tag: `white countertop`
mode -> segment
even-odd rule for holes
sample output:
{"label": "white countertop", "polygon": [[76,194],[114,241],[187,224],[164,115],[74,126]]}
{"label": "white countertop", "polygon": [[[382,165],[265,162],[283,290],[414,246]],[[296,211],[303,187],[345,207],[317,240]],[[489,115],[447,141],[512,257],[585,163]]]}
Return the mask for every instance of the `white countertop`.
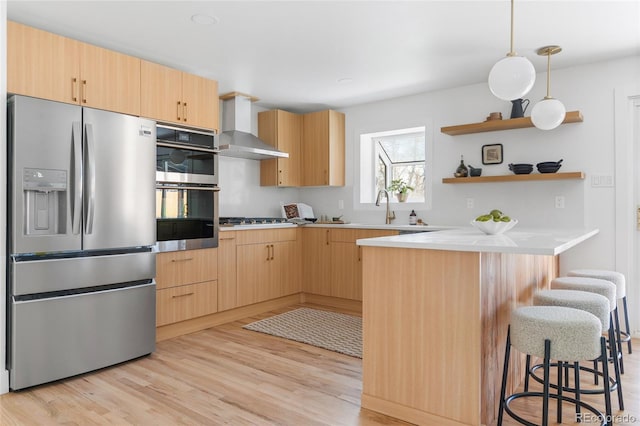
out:
{"label": "white countertop", "polygon": [[439,231],[449,229],[457,229],[461,227],[457,226],[417,225],[371,224],[361,224],[357,223],[335,224],[330,223],[316,224],[310,224],[297,225],[293,223],[278,223],[276,224],[255,224],[245,225],[223,226],[218,227],[220,231],[231,231],[240,230],[263,229],[288,228],[299,226],[308,227],[312,227],[358,229],[366,229],[397,230],[401,231],[424,232]]}
{"label": "white countertop", "polygon": [[219,230],[223,232],[226,231],[249,230],[268,229],[293,228],[298,226],[292,223],[279,223],[275,224],[269,223],[271,224],[254,224],[244,225],[224,226],[220,226]]}
{"label": "white countertop", "polygon": [[406,225],[394,224],[373,224],[351,223],[340,224],[326,223],[319,224],[305,224],[304,227],[326,227],[335,228],[358,229],[369,229],[392,230],[422,232],[438,231],[452,229],[459,229],[459,226],[433,225],[412,225],[404,224]]}
{"label": "white countertop", "polygon": [[361,246],[443,250],[456,251],[489,252],[546,255],[557,255],[577,245],[598,233],[599,229],[576,229],[570,230],[548,229],[518,229],[499,235],[487,235],[472,227],[446,230],[438,232],[432,232],[364,239],[359,239],[356,243]]}

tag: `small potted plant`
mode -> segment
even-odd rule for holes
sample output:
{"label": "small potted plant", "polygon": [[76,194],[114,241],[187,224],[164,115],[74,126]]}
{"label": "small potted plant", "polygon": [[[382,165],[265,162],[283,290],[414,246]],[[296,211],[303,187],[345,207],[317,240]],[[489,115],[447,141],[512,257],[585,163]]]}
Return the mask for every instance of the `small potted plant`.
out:
{"label": "small potted plant", "polygon": [[409,196],[409,192],[415,189],[410,186],[402,179],[395,179],[391,181],[391,184],[387,190],[396,193],[399,202],[405,202]]}

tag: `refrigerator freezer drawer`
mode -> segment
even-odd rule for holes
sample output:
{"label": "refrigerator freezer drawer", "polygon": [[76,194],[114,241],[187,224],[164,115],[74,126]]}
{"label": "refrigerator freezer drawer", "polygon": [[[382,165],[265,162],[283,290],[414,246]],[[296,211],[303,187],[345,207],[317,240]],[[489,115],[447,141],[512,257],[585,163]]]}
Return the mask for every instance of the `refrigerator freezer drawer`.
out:
{"label": "refrigerator freezer drawer", "polygon": [[112,365],[148,354],[155,350],[155,283],[121,289],[24,302],[14,302],[12,308],[10,367],[10,389],[16,390],[72,376]]}
{"label": "refrigerator freezer drawer", "polygon": [[10,365],[10,388],[16,390],[72,376],[112,365],[148,354],[155,350],[155,283],[100,292],[23,302],[14,302],[12,306]]}
{"label": "refrigerator freezer drawer", "polygon": [[151,252],[112,255],[58,259],[37,260],[18,262],[12,262],[13,271],[11,281],[12,295],[22,295],[99,286],[120,283],[146,280],[155,277],[156,271],[155,253]]}

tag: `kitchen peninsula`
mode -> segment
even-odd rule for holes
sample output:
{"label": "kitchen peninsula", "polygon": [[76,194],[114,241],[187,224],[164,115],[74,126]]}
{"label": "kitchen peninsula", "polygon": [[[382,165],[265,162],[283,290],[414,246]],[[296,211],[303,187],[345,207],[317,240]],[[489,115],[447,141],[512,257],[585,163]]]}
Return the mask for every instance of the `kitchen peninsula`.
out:
{"label": "kitchen peninsula", "polygon": [[[498,406],[505,339],[511,311],[518,306],[530,304],[534,291],[548,287],[550,282],[558,273],[558,255],[597,234],[599,230],[519,230],[500,235],[486,235],[472,228],[357,240],[363,251],[363,382],[362,407],[418,424],[465,425],[494,425]],[[524,357],[512,357],[512,375],[509,379],[508,388],[517,388],[524,366]]]}

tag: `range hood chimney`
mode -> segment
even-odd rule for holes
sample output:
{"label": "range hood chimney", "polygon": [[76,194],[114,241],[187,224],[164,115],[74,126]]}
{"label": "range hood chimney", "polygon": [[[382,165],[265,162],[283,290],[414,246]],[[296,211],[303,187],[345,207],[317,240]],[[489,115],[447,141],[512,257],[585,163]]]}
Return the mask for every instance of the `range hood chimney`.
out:
{"label": "range hood chimney", "polygon": [[258,99],[238,92],[232,92],[219,97],[223,100],[222,113],[222,131],[219,142],[219,154],[225,156],[258,160],[278,158],[288,158],[289,154],[278,150],[274,147],[261,140],[251,133],[251,103]]}

